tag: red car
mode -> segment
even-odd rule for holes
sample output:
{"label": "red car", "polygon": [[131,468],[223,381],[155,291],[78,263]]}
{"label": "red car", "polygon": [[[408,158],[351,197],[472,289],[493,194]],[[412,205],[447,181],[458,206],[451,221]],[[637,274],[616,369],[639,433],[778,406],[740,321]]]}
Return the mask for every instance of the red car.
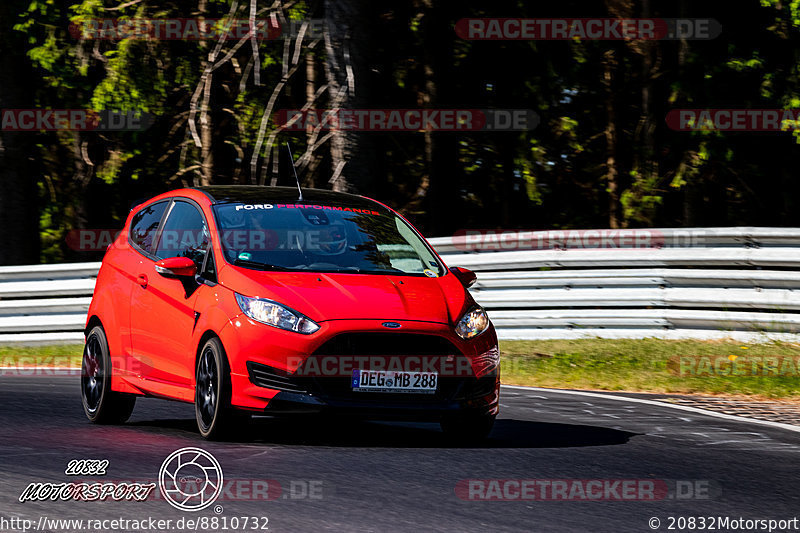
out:
{"label": "red car", "polygon": [[499,355],[496,333],[486,314],[466,290],[476,279],[467,269],[448,268],[421,235],[403,217],[381,203],[359,196],[313,189],[246,186],[213,186],[167,192],[133,208],[121,233],[105,254],[87,318],[81,382],[82,401],[87,417],[95,423],[122,423],[130,417],[137,395],[194,402],[200,434],[215,439],[247,420],[248,415],[337,414],[384,420],[439,421],[444,432],[459,438],[484,438],[490,431],[499,407]]}

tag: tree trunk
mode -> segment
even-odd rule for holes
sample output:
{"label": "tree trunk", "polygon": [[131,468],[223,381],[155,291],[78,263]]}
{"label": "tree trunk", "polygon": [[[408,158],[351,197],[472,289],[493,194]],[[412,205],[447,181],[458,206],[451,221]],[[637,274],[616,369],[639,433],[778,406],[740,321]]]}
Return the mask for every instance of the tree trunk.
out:
{"label": "tree trunk", "polygon": [[[213,130],[210,109],[211,92],[213,81],[213,73],[209,73],[203,92],[199,114],[201,147],[200,162],[200,173],[199,186],[207,186],[213,183],[214,164],[213,135]],[[198,7],[198,11],[201,17],[205,17],[207,9],[206,0],[200,0]],[[206,56],[208,45],[206,41],[200,41],[200,48]],[[207,68],[210,59],[206,57],[202,66],[202,72]],[[205,32],[207,23],[203,21],[202,26]]]}
{"label": "tree trunk", "polygon": [[[428,203],[429,225],[426,229],[430,235],[449,235],[461,227],[459,212],[460,205],[459,194],[460,187],[459,180],[464,178],[459,173],[460,167],[458,163],[458,134],[451,132],[434,132],[430,137],[430,146],[426,146],[426,150],[430,150]],[[429,108],[448,107],[456,98],[453,82],[454,81],[453,62],[455,33],[452,29],[451,13],[457,12],[458,3],[451,0],[435,4],[432,0],[423,0],[424,16],[422,22],[424,57],[426,64],[427,91],[430,96]]]}
{"label": "tree trunk", "polygon": [[201,130],[200,135],[202,145],[201,152],[201,165],[200,186],[207,186],[213,183],[214,165],[213,133],[210,109],[210,97],[213,80],[213,74],[209,74],[204,90],[200,112],[200,126]]}
{"label": "tree trunk", "polygon": [[[315,109],[315,97],[317,89],[316,84],[316,63],[313,51],[305,54],[306,70],[306,105],[311,109]],[[316,170],[319,165],[321,158],[317,153],[312,154],[305,173],[304,181],[304,185],[308,187],[316,187],[315,181]],[[314,142],[313,127],[310,123],[306,128],[307,147]]]}
{"label": "tree trunk", "polygon": [[[333,108],[351,109],[368,108],[370,103],[368,82],[370,41],[369,0],[324,0],[324,10],[327,27],[325,71]],[[375,175],[375,152],[372,132],[341,131],[334,131],[331,141],[332,170],[329,182],[333,190],[369,194],[373,182],[381,177]]]}
{"label": "tree trunk", "polygon": [[615,229],[620,227],[619,206],[619,194],[617,150],[616,114],[614,96],[614,77],[617,65],[613,50],[609,50],[604,55],[604,84],[606,92],[606,105],[607,123],[605,131],[606,145],[606,178],[609,206],[608,211],[609,227]]}

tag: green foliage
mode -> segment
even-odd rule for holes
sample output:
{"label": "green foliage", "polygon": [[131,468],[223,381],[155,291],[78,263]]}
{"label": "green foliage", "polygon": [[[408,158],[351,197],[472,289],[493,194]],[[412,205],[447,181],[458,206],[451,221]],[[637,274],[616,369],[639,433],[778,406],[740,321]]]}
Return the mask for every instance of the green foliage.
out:
{"label": "green foliage", "polygon": [[663,202],[663,197],[658,194],[653,194],[653,191],[658,191],[661,180],[659,176],[655,175],[645,175],[641,172],[631,171],[632,185],[622,193],[620,200],[623,207],[623,213],[625,220],[643,226],[652,226],[655,220],[656,210]]}
{"label": "green foliage", "polygon": [[[539,127],[525,132],[367,133],[345,137],[368,148],[355,151],[345,174],[362,180],[362,192],[374,195],[412,215],[423,231],[445,233],[468,227],[608,227],[614,209],[622,226],[723,224],[795,224],[796,177],[792,163],[799,156],[800,125],[789,121],[785,133],[731,134],[716,131],[672,131],[663,119],[672,108],[800,108],[800,1],[763,0],[732,9],[720,0],[706,5],[686,3],[686,17],[716,17],[724,28],[715,41],[469,41],[458,38],[452,28],[463,17],[533,17],[542,15],[528,1],[499,6],[473,1],[405,4],[347,0],[348,12],[359,14],[337,24],[347,24],[353,37],[348,50],[356,64],[356,99],[348,104],[371,108],[531,109],[541,117]],[[259,155],[259,176],[250,176],[251,162],[265,108],[283,75],[284,40],[259,42],[262,86],[254,85],[248,42],[232,55],[235,60],[213,71],[208,112],[212,126],[209,154],[197,147],[188,127],[190,104],[216,41],[75,40],[68,26],[100,18],[186,18],[198,15],[200,0],[145,0],[111,12],[122,0],[31,0],[12,23],[28,48],[10,52],[24,55],[40,76],[28,107],[139,111],[156,117],[147,132],[64,132],[43,134],[33,156],[42,163],[40,186],[43,259],[80,260],[63,242],[68,228],[121,223],[132,201],[148,194],[199,182],[205,155],[214,163],[211,181],[248,183],[261,178],[261,166],[273,154],[264,144]],[[276,98],[275,109],[296,109],[306,104],[305,62]],[[318,153],[305,182],[326,186],[333,171],[329,138]],[[325,43],[301,48],[314,62],[315,90],[323,85],[329,65]],[[283,13],[290,20],[325,17],[324,3],[287,3]],[[581,0],[563,3],[563,14],[605,16],[608,10]],[[227,16],[232,0],[206,0],[204,17],[217,19]],[[309,140],[305,132],[281,133],[276,140],[292,140],[296,158]],[[373,159],[377,174],[358,176],[357,162]],[[678,17],[671,5],[652,6],[654,17]],[[314,108],[330,107],[333,95],[324,92]],[[607,179],[611,164],[618,179],[613,197]],[[697,201],[712,197],[716,209],[698,209]],[[249,2],[240,2],[236,18],[247,18]],[[275,129],[274,117],[268,117],[267,136]],[[258,2],[262,17],[272,3]],[[641,9],[641,0],[631,2],[633,13]]]}

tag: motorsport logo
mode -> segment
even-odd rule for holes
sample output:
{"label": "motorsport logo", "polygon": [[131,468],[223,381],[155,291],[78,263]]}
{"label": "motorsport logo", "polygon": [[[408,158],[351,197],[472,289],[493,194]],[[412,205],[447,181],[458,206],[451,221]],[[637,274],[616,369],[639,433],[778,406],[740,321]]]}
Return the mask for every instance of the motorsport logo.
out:
{"label": "motorsport logo", "polygon": [[[173,451],[163,462],[158,472],[158,484],[149,479],[110,480],[100,477],[106,475],[109,464],[109,460],[77,459],[70,460],[65,471],[66,476],[83,476],[87,478],[66,482],[32,482],[23,490],[18,498],[19,502],[94,501],[133,501],[137,502],[164,500],[173,507],[182,511],[195,512],[206,508],[218,501],[230,501],[321,500],[330,488],[322,480],[292,479],[284,484],[274,479],[252,478],[223,478],[222,468],[216,458],[207,451],[192,446]],[[222,514],[222,505],[216,505],[213,510],[217,514]]]}
{"label": "motorsport logo", "polygon": [[[19,502],[23,503],[29,501],[35,502],[44,501],[83,501],[87,502],[96,501],[134,501],[141,502],[147,500],[156,487],[154,482],[99,482],[82,482],[63,482],[59,483],[47,482],[32,482],[24,489],[18,498]],[[104,469],[102,473],[88,474],[97,476],[105,475]],[[71,465],[76,461],[70,461]]]}
{"label": "motorsport logo", "polygon": [[185,511],[199,511],[206,508],[217,500],[223,488],[223,474],[221,466],[215,457],[201,448],[187,447],[177,450],[168,456],[162,464],[159,473],[159,485],[161,493],[169,504],[177,509]]}
{"label": "motorsport logo", "polygon": [[[198,448],[189,447],[176,450],[165,459],[160,468],[158,482],[161,494],[168,503],[179,510],[188,511],[199,511],[209,506],[219,497],[223,487],[223,476],[220,464],[210,453]],[[19,502],[34,501],[135,501],[140,502],[148,500],[156,487],[156,483],[135,481],[93,482],[80,481],[56,483],[48,482],[34,482],[29,484],[18,497]],[[105,476],[108,460],[71,460],[65,473],[69,475],[83,474],[89,476]],[[82,465],[91,465],[102,464],[102,469],[90,468],[75,472],[71,469],[76,462]]]}

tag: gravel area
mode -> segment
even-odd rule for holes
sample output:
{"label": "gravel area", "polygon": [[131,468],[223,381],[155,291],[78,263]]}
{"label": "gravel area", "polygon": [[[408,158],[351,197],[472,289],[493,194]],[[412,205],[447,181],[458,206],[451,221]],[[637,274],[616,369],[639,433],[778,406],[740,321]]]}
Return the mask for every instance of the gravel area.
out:
{"label": "gravel area", "polygon": [[800,398],[794,399],[755,399],[742,396],[727,397],[723,396],[654,393],[592,390],[587,392],[639,398],[699,408],[727,414],[800,426]]}
{"label": "gravel area", "polygon": [[695,396],[661,396],[658,400],[676,404],[690,406],[742,417],[778,422],[800,426],[800,401],[772,400],[755,400],[739,398],[734,399],[721,397]]}

